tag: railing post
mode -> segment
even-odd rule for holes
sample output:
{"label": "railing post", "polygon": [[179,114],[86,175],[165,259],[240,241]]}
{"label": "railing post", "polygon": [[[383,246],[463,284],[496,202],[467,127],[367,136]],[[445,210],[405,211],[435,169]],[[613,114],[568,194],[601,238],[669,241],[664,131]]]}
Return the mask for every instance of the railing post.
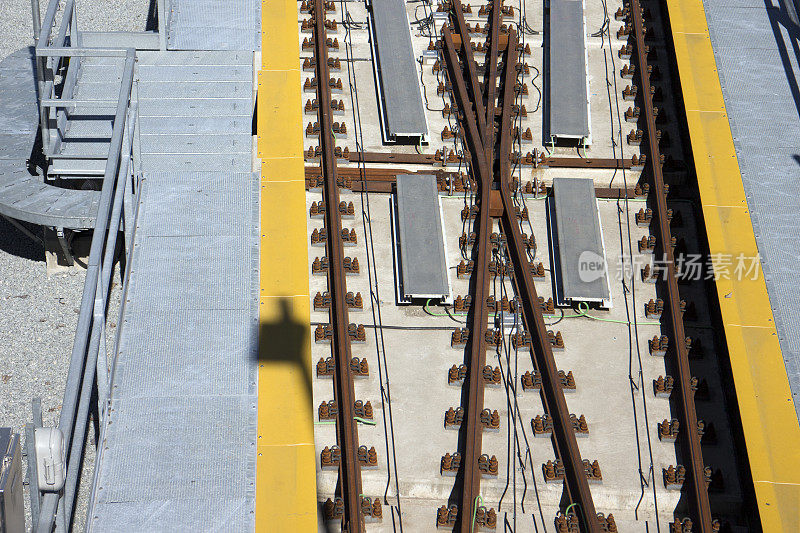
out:
{"label": "railing post", "polygon": [[41,30],[41,20],[39,0],[31,0],[32,18],[34,37],[34,46],[38,45],[39,37]]}

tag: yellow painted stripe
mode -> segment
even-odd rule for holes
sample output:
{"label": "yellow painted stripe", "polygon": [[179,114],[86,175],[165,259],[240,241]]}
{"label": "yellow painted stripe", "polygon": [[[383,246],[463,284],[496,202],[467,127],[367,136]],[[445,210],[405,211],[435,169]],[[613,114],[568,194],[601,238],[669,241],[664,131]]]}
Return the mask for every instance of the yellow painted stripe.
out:
{"label": "yellow painted stripe", "polygon": [[284,532],[313,531],[317,529],[317,500],[311,386],[312,366],[309,333],[310,312],[303,152],[301,83],[297,2],[293,0],[262,1],[262,65],[258,80],[258,154],[261,160],[260,319],[259,344],[257,477],[255,531]]}
{"label": "yellow painted stripe", "polygon": [[[726,279],[717,281],[717,290],[750,464],[762,526],[765,532],[796,532],[800,530],[800,432],[763,275],[759,268],[756,278]],[[702,0],[667,0],[667,4],[704,216],[711,254],[728,254],[735,257],[756,257],[757,249],[710,39]]]}

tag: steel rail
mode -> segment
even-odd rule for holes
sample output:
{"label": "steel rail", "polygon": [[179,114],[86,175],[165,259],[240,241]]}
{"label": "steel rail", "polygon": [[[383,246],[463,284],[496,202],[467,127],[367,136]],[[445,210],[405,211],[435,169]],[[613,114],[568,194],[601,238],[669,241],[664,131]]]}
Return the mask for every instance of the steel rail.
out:
{"label": "steel rail", "polygon": [[457,34],[460,36],[460,42],[464,55],[464,66],[467,72],[467,76],[470,84],[469,89],[472,95],[472,102],[475,108],[475,115],[477,119],[477,124],[484,147],[487,143],[485,136],[486,128],[486,107],[483,102],[483,95],[478,81],[477,72],[477,65],[474,58],[474,54],[471,45],[471,41],[463,13],[463,8],[460,0],[452,0],[451,9],[455,21]]}
{"label": "steel rail", "polygon": [[321,164],[324,180],[323,188],[326,205],[326,227],[328,232],[326,244],[328,259],[328,288],[331,300],[330,319],[333,332],[331,347],[335,365],[333,380],[338,410],[336,425],[337,440],[340,448],[339,482],[337,487],[345,504],[342,519],[342,530],[351,533],[364,532],[364,525],[361,509],[361,471],[357,456],[358,444],[357,425],[353,411],[355,393],[350,367],[352,356],[348,333],[349,315],[345,297],[347,291],[343,267],[344,253],[341,237],[342,224],[339,209],[340,198],[336,175],[335,140],[333,136],[330,81],[327,47],[327,32],[325,26],[325,0],[314,0],[314,39],[315,43],[318,110],[320,130]]}
{"label": "steel rail", "polygon": [[501,14],[502,0],[492,0],[492,6],[491,25],[489,37],[490,41],[490,47],[485,72],[484,88],[486,95],[486,101],[485,105],[486,109],[486,132],[484,136],[484,141],[486,145],[487,155],[491,165],[494,160],[494,147],[495,141],[494,137],[497,79],[497,70],[499,43],[499,34],[501,19]]}
{"label": "steel rail", "polygon": [[641,6],[639,0],[631,0],[630,6],[641,90],[641,98],[648,141],[650,168],[652,172],[653,189],[656,207],[653,217],[657,220],[658,243],[666,262],[666,291],[663,295],[669,314],[668,326],[671,330],[670,348],[674,355],[678,376],[676,382],[683,430],[680,436],[682,457],[690,463],[684,486],[693,523],[701,533],[712,532],[712,516],[705,477],[694,397],[690,384],[691,376],[686,339],[680,304],[681,300],[677,281],[667,209],[665,188],[659,143],[656,133],[655,117],[648,66]]}
{"label": "steel rail", "polygon": [[586,532],[601,532],[591,493],[558,372],[538,298],[520,228],[516,219],[511,187],[511,167],[509,158],[511,151],[511,121],[510,105],[514,100],[514,86],[517,76],[513,65],[517,62],[516,45],[516,35],[512,30],[506,52],[506,67],[503,96],[503,113],[501,125],[499,156],[500,160],[500,193],[503,206],[502,225],[507,241],[507,246],[514,270],[514,279],[521,302],[523,321],[527,330],[531,335],[531,351],[542,379],[542,391],[548,413],[553,421],[553,433],[558,453],[564,466],[566,488],[571,502],[577,504]]}
{"label": "steel rail", "polygon": [[470,288],[474,304],[470,310],[468,350],[469,354],[467,401],[463,430],[464,444],[462,488],[458,516],[460,532],[468,533],[472,530],[471,518],[480,493],[481,472],[478,468],[478,460],[482,451],[482,430],[480,416],[484,403],[484,387],[482,371],[486,361],[486,333],[488,318],[486,300],[489,295],[488,269],[491,221],[489,213],[489,200],[491,177],[478,123],[471,107],[468,93],[449,28],[445,27],[442,32],[446,66],[451,82],[463,112],[462,126],[465,130],[465,137],[471,153],[471,169],[479,183],[477,229],[476,243],[477,255]]}

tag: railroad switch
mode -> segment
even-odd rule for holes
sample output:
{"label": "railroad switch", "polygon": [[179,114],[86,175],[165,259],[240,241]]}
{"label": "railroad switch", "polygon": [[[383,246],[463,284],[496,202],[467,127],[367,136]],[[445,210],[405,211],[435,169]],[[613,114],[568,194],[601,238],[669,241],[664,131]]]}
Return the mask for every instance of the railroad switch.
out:
{"label": "railroad switch", "polygon": [[515,313],[517,310],[517,302],[516,298],[509,300],[508,296],[503,296],[499,302],[495,298],[493,295],[486,298],[486,308],[491,313],[497,313],[501,312],[510,313]]}
{"label": "railroad switch", "polygon": [[358,447],[358,460],[361,466],[365,468],[377,468],[378,464],[377,458],[377,454],[376,450],[374,446],[369,448],[363,445]]}
{"label": "railroad switch", "polygon": [[440,464],[440,474],[444,476],[454,476],[458,471],[460,467],[461,461],[461,454],[456,451],[453,455],[446,453],[442,458]]}
{"label": "railroad switch", "polygon": [[498,191],[493,189],[489,191],[489,216],[493,218],[499,218],[503,216],[504,210],[502,199],[499,189]]}
{"label": "railroad switch", "polygon": [[466,378],[467,374],[467,367],[464,363],[458,366],[454,365],[448,370],[448,384],[453,385],[460,386]]}
{"label": "railroad switch", "polygon": [[437,513],[436,524],[437,528],[449,528],[451,529],[455,526],[458,514],[458,505],[450,505],[449,507],[443,506],[437,509]]}
{"label": "railroad switch", "polygon": [[653,381],[654,393],[656,397],[665,398],[669,398],[671,394],[674,387],[674,378],[669,375],[664,376],[660,376]]}
{"label": "railroad switch", "polygon": [[344,511],[344,500],[340,497],[336,497],[333,501],[329,497],[323,505],[323,514],[326,521],[340,520],[342,518]]}
{"label": "railroad switch", "polygon": [[463,407],[458,407],[454,410],[451,406],[445,413],[444,421],[444,425],[445,429],[458,429],[461,425],[463,421],[464,415],[464,411]]}
{"label": "railroad switch", "polygon": [[480,423],[484,426],[484,430],[493,431],[498,431],[500,424],[500,417],[498,411],[496,410],[493,411],[487,408],[482,410],[480,414]]}
{"label": "railroad switch", "polygon": [[329,470],[338,468],[341,461],[341,449],[335,445],[331,447],[325,446],[325,448],[321,451],[320,456],[321,468],[324,470]]}

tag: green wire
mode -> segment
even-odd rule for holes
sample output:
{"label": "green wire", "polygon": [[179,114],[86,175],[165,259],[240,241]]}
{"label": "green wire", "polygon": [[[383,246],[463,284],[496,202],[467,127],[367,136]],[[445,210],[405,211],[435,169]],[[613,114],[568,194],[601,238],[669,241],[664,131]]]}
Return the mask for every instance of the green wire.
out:
{"label": "green wire", "polygon": [[[603,322],[616,323],[630,325],[634,323],[626,320],[618,320],[602,318],[586,314],[589,309],[588,303],[580,302],[578,306],[577,314],[573,315],[566,315],[562,318],[574,318],[583,317]],[[660,322],[635,322],[639,325],[661,325]]]}
{"label": "green wire", "polygon": [[478,504],[478,500],[482,505],[483,503],[482,497],[479,494],[475,499],[475,501],[473,507],[473,515],[472,519],[471,532],[473,532],[475,527]]}
{"label": "green wire", "polygon": [[[359,417],[352,417],[358,422],[368,425],[376,425],[377,422],[366,419]],[[335,425],[337,421],[331,420],[325,421],[314,422],[314,425]]]}

